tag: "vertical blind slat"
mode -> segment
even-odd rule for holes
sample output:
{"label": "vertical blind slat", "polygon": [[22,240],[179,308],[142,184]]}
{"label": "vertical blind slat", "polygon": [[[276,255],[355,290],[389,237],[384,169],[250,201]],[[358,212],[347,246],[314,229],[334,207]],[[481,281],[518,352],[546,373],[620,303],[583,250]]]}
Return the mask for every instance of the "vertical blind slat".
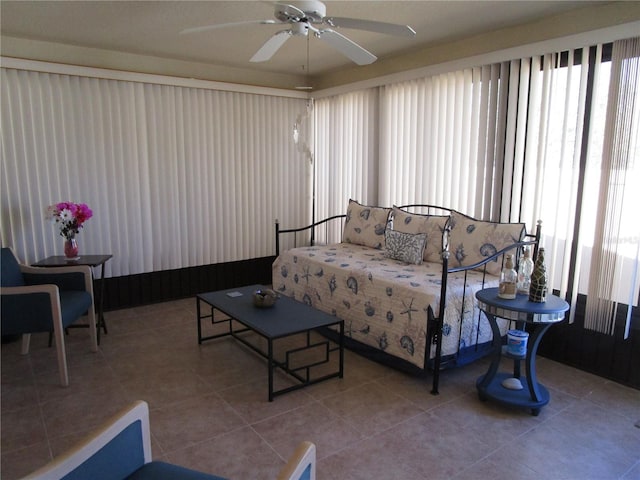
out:
{"label": "vertical blind slat", "polygon": [[[2,69],[2,239],[2,245],[13,245],[22,260],[30,263],[50,255],[61,254],[62,240],[54,227],[43,220],[47,204],[68,200],[87,203],[95,212],[78,237],[82,253],[114,253],[114,259],[106,264],[105,276],[118,276],[266,256],[274,254],[273,222],[277,217],[285,224],[303,224],[309,220],[306,208],[296,199],[309,197],[307,179],[310,166],[306,158],[295,150],[290,129],[306,102],[301,100],[201,89]],[[276,137],[279,148],[267,148]]]}

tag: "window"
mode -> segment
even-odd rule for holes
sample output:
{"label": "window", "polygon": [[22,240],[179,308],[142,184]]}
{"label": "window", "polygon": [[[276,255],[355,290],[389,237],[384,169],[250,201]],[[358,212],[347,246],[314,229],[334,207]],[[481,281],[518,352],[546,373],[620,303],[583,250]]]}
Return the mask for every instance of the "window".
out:
{"label": "window", "polygon": [[[610,46],[601,46],[530,57],[380,87],[378,96],[371,95],[367,110],[358,109],[357,96],[352,94],[324,99],[318,102],[317,144],[331,146],[331,152],[317,151],[318,182],[327,182],[327,187],[318,189],[317,212],[328,211],[326,206],[346,203],[345,192],[377,192],[359,200],[383,205],[417,203],[431,203],[457,209],[483,219],[526,222],[529,232],[534,230],[537,220],[543,219],[543,245],[546,249],[552,287],[575,302],[578,292],[587,294],[597,225],[599,193],[603,191],[601,173],[610,79],[612,75]],[[629,221],[628,215],[640,206],[640,189],[625,190],[620,234],[616,238],[621,269],[616,281],[615,300],[629,302],[628,287],[633,284],[638,268],[639,222]],[[378,129],[378,135],[366,136],[367,148],[365,155],[353,149],[353,142],[363,142],[361,134],[337,136],[332,132],[337,124]],[[628,146],[632,159],[620,178],[638,179],[638,152],[637,148],[638,112],[636,107],[634,115],[635,140]],[[350,187],[337,189],[328,185],[347,177]],[[326,112],[354,112],[351,116],[328,117]],[[371,187],[372,171],[377,179],[377,191]],[[638,289],[636,285],[632,299],[637,305]],[[350,174],[357,165],[360,173]]]}

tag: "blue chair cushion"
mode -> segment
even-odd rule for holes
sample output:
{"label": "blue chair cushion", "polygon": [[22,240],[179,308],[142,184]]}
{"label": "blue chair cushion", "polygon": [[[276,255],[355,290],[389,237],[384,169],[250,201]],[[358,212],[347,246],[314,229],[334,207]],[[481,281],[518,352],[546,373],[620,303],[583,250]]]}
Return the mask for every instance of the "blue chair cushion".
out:
{"label": "blue chair cushion", "polygon": [[141,467],[128,477],[129,480],[226,480],[222,477],[200,472],[164,462],[157,461],[153,461]]}
{"label": "blue chair cushion", "polygon": [[67,327],[84,314],[91,308],[92,302],[91,295],[85,291],[59,291],[63,327]]}
{"label": "blue chair cushion", "polygon": [[0,279],[0,285],[3,287],[8,287],[23,286],[26,284],[18,262],[10,248],[1,248],[1,261],[0,266],[1,270]]}

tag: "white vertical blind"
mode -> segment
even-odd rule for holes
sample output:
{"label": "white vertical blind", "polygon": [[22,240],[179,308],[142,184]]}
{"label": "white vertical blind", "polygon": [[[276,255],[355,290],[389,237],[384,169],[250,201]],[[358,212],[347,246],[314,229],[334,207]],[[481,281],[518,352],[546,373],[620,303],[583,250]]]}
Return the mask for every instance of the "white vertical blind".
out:
{"label": "white vertical blind", "polygon": [[[640,183],[640,150],[638,146],[640,126],[640,37],[614,42],[603,148],[598,202],[585,317],[585,327],[603,333],[613,334],[617,308],[616,291],[624,290],[628,305],[634,305],[638,289],[638,254],[640,250],[640,228],[637,221],[625,221],[634,217],[640,197],[636,192]],[[623,275],[623,264],[626,258],[635,265],[632,275]],[[631,307],[628,308],[624,338],[629,334]]]}
{"label": "white vertical blind", "polygon": [[[600,161],[598,149],[605,123],[599,112],[603,110],[601,90],[608,80],[603,55],[603,45],[540,55],[390,84],[379,88],[379,118],[378,157],[369,158],[370,167],[378,170],[378,205],[429,203],[450,207],[483,219],[526,222],[528,231],[534,231],[537,221],[543,219],[542,244],[545,248],[551,288],[566,296],[571,292],[571,304],[576,305],[578,293],[587,293],[584,280],[590,270],[595,280],[606,271],[590,265],[590,238],[597,194],[607,195],[600,185]],[[616,273],[613,289],[618,302],[621,294],[630,306],[638,302],[638,256],[640,249],[636,222],[631,219],[639,200],[627,189],[627,197],[634,198],[615,214],[622,228],[617,243],[626,245],[624,258],[616,257],[622,273]],[[334,170],[319,171],[326,181],[340,183],[341,175],[350,171],[353,160],[347,152],[354,137],[335,134],[329,157]],[[629,165],[617,169],[614,183],[621,184],[620,174],[624,171],[624,180],[638,185],[637,137],[639,121],[636,114],[624,113],[631,118],[625,145],[613,149],[630,150]],[[321,192],[324,203],[341,202],[331,213],[343,213],[340,207],[353,190],[327,188]],[[329,139],[328,133],[337,123],[327,115],[319,117],[318,138]],[[327,98],[322,107],[326,112],[342,110],[346,96]],[[629,90],[639,78],[638,71],[633,71],[624,81]],[[629,108],[638,104],[628,91],[623,98]],[[617,128],[622,119],[612,118],[608,123],[611,129]],[[583,132],[587,116],[591,120],[589,133]],[[594,54],[594,63],[589,58],[590,49]],[[610,227],[602,230],[611,235]]]}
{"label": "white vertical blind", "polygon": [[[626,187],[624,205],[614,212],[605,209],[598,218],[613,214],[613,220],[600,226],[600,237],[624,250],[624,254],[611,254],[611,266],[601,268],[591,260],[592,232],[595,228],[596,197],[602,196],[604,206],[617,203],[622,193],[612,193],[611,187],[638,183],[638,102],[635,96],[640,75],[630,67],[621,80],[620,97],[626,109],[609,107],[618,114],[605,121],[601,112],[605,110],[609,62],[603,62],[603,45],[535,56],[392,84],[379,88],[379,157],[370,159],[370,165],[378,170],[378,204],[429,203],[452,207],[480,218],[505,221],[524,221],[532,232],[538,220],[543,219],[542,246],[546,247],[550,286],[564,297],[571,293],[571,304],[576,305],[578,293],[587,293],[585,277],[592,276],[592,284],[602,287],[601,276],[611,272],[612,279],[606,293],[589,293],[589,297],[605,297],[607,302],[623,302],[635,306],[638,301],[638,257],[640,250],[638,223],[631,220],[639,197]],[[610,178],[601,177],[601,142],[606,125],[618,136],[611,153],[627,155],[625,165],[613,168]],[[332,182],[350,167],[351,157],[340,157],[348,140],[336,134],[332,162],[339,171],[321,173]],[[325,202],[343,201],[347,194],[336,188],[338,196]],[[318,124],[319,135],[335,123]],[[595,313],[596,317],[613,318],[608,306],[605,313]],[[588,133],[583,131],[587,117],[590,121]],[[345,96],[326,100],[340,103]],[[325,105],[325,109],[337,108],[338,103]]]}
{"label": "white vertical blind", "polygon": [[[316,219],[320,220],[331,216],[345,213],[350,198],[366,204],[379,204],[377,179],[378,175],[377,159],[378,141],[378,126],[377,89],[370,89],[315,101],[316,189]],[[317,241],[340,241],[341,233],[340,228],[334,228],[328,234],[329,238],[318,238]]]}
{"label": "white vertical blind", "polygon": [[291,131],[297,115],[306,108],[306,100],[261,95],[43,73],[2,68],[1,106],[2,176],[1,206],[2,210],[2,244],[13,246],[23,261],[30,262],[62,252],[62,241],[54,226],[43,221],[46,205],[67,200],[87,203],[95,213],[78,236],[81,253],[114,253],[114,259],[106,264],[107,277],[232,261],[275,254],[273,223],[276,218],[287,224],[309,223],[309,208],[297,199],[309,197],[307,178],[311,167],[305,157],[296,150]]}
{"label": "white vertical blind", "polygon": [[445,206],[487,219],[496,217],[500,209],[492,208],[502,191],[502,166],[504,154],[504,136],[496,132],[504,123],[508,77],[508,65],[494,64],[381,87],[380,176],[380,198],[383,204],[428,203]]}
{"label": "white vertical blind", "polygon": [[[532,227],[539,218],[543,220],[543,247],[545,247],[547,268],[552,287],[559,290],[561,296],[566,296],[570,274],[577,273],[570,265],[574,226],[576,219],[578,182],[580,174],[581,145],[587,84],[588,62],[588,49],[584,49],[581,63],[574,62],[574,53],[570,51],[564,67],[560,65],[561,54],[550,54],[521,59],[520,66],[521,93],[518,98],[517,107],[527,112],[527,117],[518,116],[516,131],[526,131],[526,145],[518,150],[523,158],[516,159],[523,167],[522,198],[519,207],[522,217]],[[512,204],[515,208],[518,199]]]}

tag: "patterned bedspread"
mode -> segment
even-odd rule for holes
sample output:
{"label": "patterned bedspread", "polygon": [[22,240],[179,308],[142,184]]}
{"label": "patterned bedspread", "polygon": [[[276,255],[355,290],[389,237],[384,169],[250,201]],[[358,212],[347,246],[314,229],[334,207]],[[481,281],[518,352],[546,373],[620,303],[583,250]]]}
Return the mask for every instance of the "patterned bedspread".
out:
{"label": "patterned bedspread", "polygon": [[[385,257],[382,250],[346,243],[332,245],[295,248],[281,254],[272,265],[273,288],[281,293],[345,320],[345,334],[358,341],[424,368],[427,323],[429,308],[438,316],[441,287],[441,263],[424,263],[420,265],[410,265]],[[469,271],[467,275],[465,290],[464,272],[449,274],[443,334],[442,357],[456,355],[460,348],[491,341],[492,333],[487,320],[476,307],[475,292],[483,287],[481,272]],[[484,287],[497,285],[498,277],[486,275]],[[436,348],[432,346],[428,358],[433,358]],[[501,326],[506,334],[507,322]]]}

